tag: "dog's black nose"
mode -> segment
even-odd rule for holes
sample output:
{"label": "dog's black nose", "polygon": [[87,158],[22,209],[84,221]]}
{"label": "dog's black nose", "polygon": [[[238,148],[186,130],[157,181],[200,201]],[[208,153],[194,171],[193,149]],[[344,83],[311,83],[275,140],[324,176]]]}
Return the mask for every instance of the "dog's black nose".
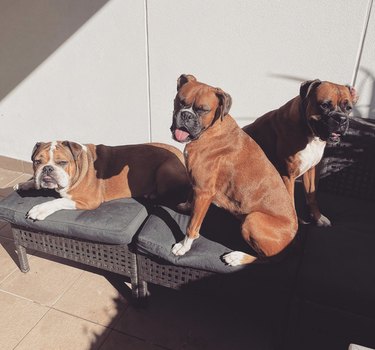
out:
{"label": "dog's black nose", "polygon": [[43,173],[48,174],[52,173],[54,169],[52,166],[48,165],[44,167],[42,171]]}
{"label": "dog's black nose", "polygon": [[348,118],[345,114],[338,113],[334,113],[333,115],[332,113],[332,117],[335,122],[341,124],[345,124],[347,122]]}
{"label": "dog's black nose", "polygon": [[181,120],[186,122],[187,121],[192,120],[190,119],[194,118],[194,114],[189,111],[181,111],[180,116]]}

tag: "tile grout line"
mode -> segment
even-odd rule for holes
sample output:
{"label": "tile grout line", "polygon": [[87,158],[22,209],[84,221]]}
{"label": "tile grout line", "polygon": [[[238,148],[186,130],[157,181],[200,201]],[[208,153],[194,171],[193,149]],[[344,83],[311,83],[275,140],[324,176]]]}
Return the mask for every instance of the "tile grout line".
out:
{"label": "tile grout line", "polygon": [[78,280],[84,273],[86,271],[82,270],[81,269],[80,273],[74,281],[72,281],[70,285],[64,290],[63,291],[62,293],[57,299],[51,306],[51,308],[55,309],[54,307],[59,300],[63,297]]}
{"label": "tile grout line", "polygon": [[[109,326],[103,325],[99,323],[80,316],[78,316],[66,311],[58,309],[53,306],[50,309],[63,314],[85,321],[90,323],[104,328],[111,331],[110,333],[113,331],[120,333],[134,339],[142,341],[147,342],[147,340],[131,334],[114,328],[114,326]],[[103,341],[98,350],[102,347],[104,343],[107,339],[109,335],[109,334],[108,334]]]}
{"label": "tile grout line", "polygon": [[21,178],[22,176],[26,175],[30,175],[31,178],[32,176],[33,175],[26,173],[20,173],[20,175],[15,178],[11,181],[7,183],[4,187],[5,188],[7,188],[11,186],[14,187],[11,184],[16,181],[16,180]]}
{"label": "tile grout line", "polygon": [[[117,331],[124,334],[129,335],[115,329],[114,326],[109,326],[103,325],[95,321],[85,318],[81,316],[76,315],[64,310],[59,309],[54,306],[51,306],[51,310],[52,309],[56,311],[68,315],[91,323],[108,329]],[[138,338],[135,336],[128,335],[134,338],[140,339],[143,340],[140,338]]]}
{"label": "tile grout line", "polygon": [[[1,288],[1,284],[4,282],[12,275],[16,272],[20,270],[19,269],[18,265],[16,268],[0,281],[0,291],[13,296],[29,301],[44,307],[51,308],[59,301],[72,286],[81,276],[84,272],[85,271],[81,271],[80,273],[74,281],[62,291],[62,293],[56,300],[51,303],[51,305],[47,305],[20,295],[4,290],[6,289]],[[36,256],[32,255],[28,257],[30,260],[34,258]]]}
{"label": "tile grout line", "polygon": [[[46,316],[51,310],[51,308],[46,306],[48,310],[43,314],[43,315],[34,325],[22,338],[15,346],[13,349],[14,350],[18,349],[17,348],[21,343],[32,331]],[[38,302],[37,304],[39,304]]]}
{"label": "tile grout line", "polygon": [[[1,281],[0,279],[0,285],[4,282],[14,273],[20,268],[16,267],[15,266],[14,270],[13,270],[6,275]],[[1,288],[0,286],[0,291],[6,291],[2,289]]]}
{"label": "tile grout line", "polygon": [[[8,291],[2,288],[0,288],[0,292],[10,295],[23,300],[28,301],[32,303],[36,304],[40,306],[50,308],[50,306],[46,305],[43,304],[31,299],[22,296]],[[11,275],[13,273],[12,271]]]}

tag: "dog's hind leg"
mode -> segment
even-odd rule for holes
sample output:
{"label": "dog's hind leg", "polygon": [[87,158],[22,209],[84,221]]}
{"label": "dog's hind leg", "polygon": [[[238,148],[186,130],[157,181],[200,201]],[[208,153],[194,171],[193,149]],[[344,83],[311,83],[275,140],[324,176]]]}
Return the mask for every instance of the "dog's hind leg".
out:
{"label": "dog's hind leg", "polygon": [[[233,266],[237,266],[247,264],[249,264],[253,262],[257,259],[255,256],[250,255],[250,254],[239,251],[234,251],[232,252],[227,254],[223,256],[223,259],[228,265]],[[256,246],[252,240],[251,229],[250,225],[247,222],[248,215],[243,222],[242,227],[242,235],[245,240],[254,250],[259,251]]]}
{"label": "dog's hind leg", "polygon": [[234,251],[225,255],[224,254],[223,259],[225,263],[231,266],[237,266],[246,264],[250,264],[256,260],[256,257],[253,256],[249,254],[239,251]]}
{"label": "dog's hind leg", "polygon": [[247,243],[255,250],[268,257],[273,256],[281,252],[294,238],[296,231],[294,221],[284,217],[277,217],[261,212],[253,212],[246,217],[242,225],[242,234]]}

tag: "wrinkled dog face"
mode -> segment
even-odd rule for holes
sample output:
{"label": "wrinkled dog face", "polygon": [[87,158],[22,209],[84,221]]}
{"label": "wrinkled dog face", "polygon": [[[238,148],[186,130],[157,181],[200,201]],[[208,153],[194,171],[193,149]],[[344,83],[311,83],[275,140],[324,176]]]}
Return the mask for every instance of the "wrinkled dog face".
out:
{"label": "wrinkled dog face", "polygon": [[323,140],[332,143],[338,143],[341,136],[345,134],[349,126],[349,117],[354,105],[357,101],[358,97],[354,88],[347,86],[335,84],[328,82],[322,82],[318,80],[304,82],[301,86],[300,95],[305,106],[307,120],[314,134]]}
{"label": "wrinkled dog face", "polygon": [[74,153],[84,146],[66,141],[53,141],[55,142],[41,143],[37,143],[34,148],[32,156],[35,186],[38,189],[44,188],[45,189],[55,189],[56,191],[67,190],[69,186],[71,178],[74,174],[76,167],[74,166],[75,160],[75,155]]}
{"label": "wrinkled dog face", "polygon": [[223,117],[228,114],[231,104],[231,97],[219,88],[214,88],[205,84],[199,83],[193,75],[181,75],[177,84],[177,94],[174,101],[174,109],[171,130],[173,138],[177,141],[183,143],[195,140],[209,127],[218,119]]}

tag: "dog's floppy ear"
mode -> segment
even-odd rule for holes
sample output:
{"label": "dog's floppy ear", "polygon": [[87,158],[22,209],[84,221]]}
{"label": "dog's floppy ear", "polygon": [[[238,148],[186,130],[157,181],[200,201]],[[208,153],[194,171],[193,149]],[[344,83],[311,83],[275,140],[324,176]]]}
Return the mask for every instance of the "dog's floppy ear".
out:
{"label": "dog's floppy ear", "polygon": [[230,95],[219,88],[216,88],[216,94],[219,100],[219,106],[216,111],[215,119],[219,117],[220,115],[221,119],[228,114],[232,104],[232,99]]}
{"label": "dog's floppy ear", "polygon": [[345,86],[349,89],[349,91],[352,97],[352,100],[353,104],[356,104],[359,98],[359,96],[355,88],[348,84],[348,85]]}
{"label": "dog's floppy ear", "polygon": [[37,142],[34,147],[32,151],[31,160],[34,161],[34,158],[38,150],[43,143],[41,142]]}
{"label": "dog's floppy ear", "polygon": [[302,83],[301,82],[300,91],[300,97],[303,99],[307,97],[311,92],[311,91],[322,83],[319,79],[314,79],[316,80],[309,80]]}
{"label": "dog's floppy ear", "polygon": [[197,80],[193,75],[189,75],[183,74],[178,78],[177,83],[177,91],[181,89],[180,88],[188,82],[193,81],[197,81]]}
{"label": "dog's floppy ear", "polygon": [[71,152],[73,156],[74,160],[77,160],[80,155],[82,152],[83,148],[81,144],[75,142],[67,141],[63,141],[62,144],[63,145],[67,147],[68,147]]}

